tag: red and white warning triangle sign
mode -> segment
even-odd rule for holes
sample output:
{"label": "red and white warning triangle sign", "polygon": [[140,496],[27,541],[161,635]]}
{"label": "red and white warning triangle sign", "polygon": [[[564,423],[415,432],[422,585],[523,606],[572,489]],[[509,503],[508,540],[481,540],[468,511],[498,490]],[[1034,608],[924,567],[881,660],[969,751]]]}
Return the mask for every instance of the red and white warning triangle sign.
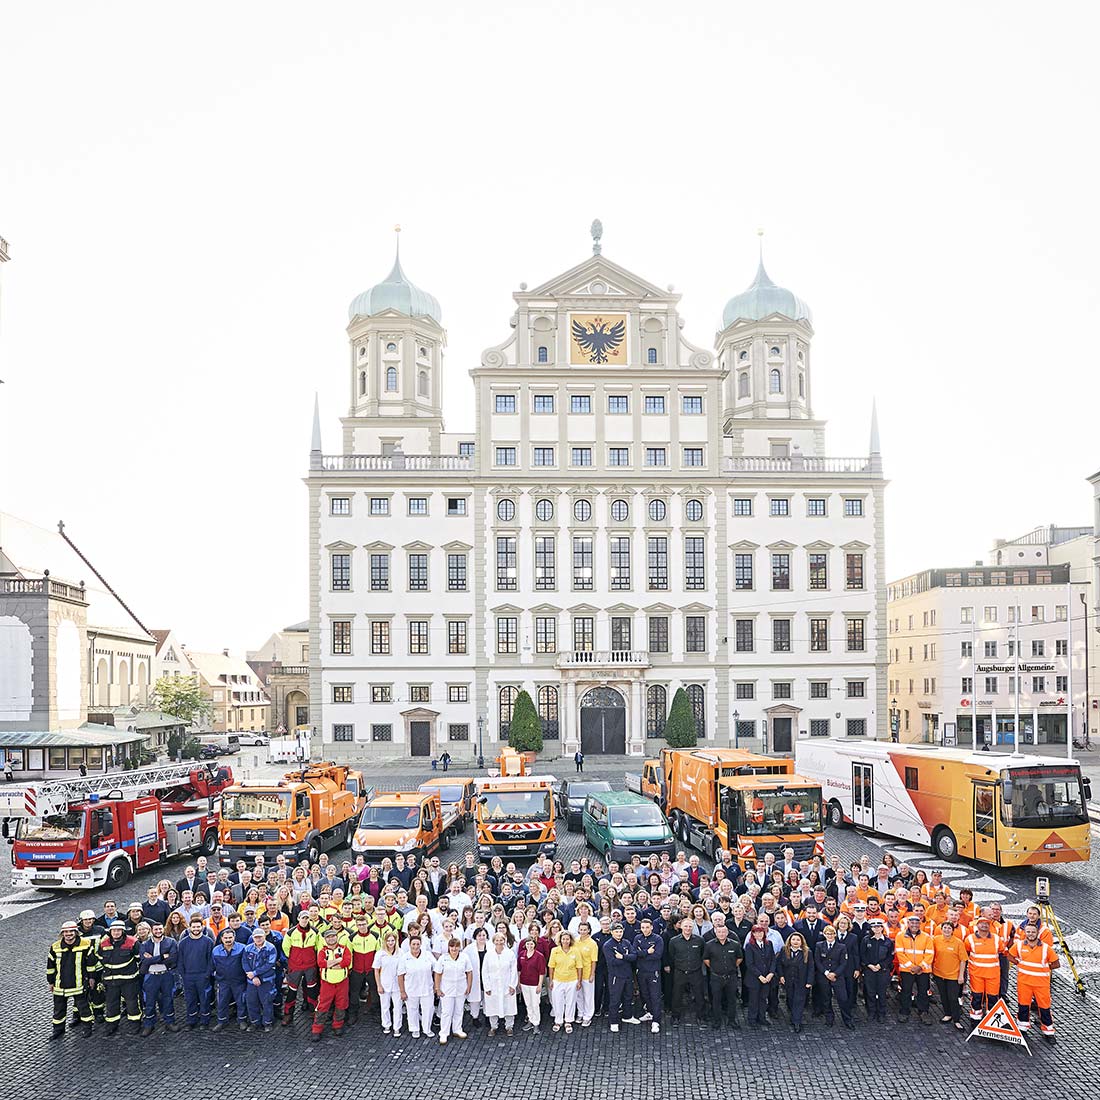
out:
{"label": "red and white warning triangle sign", "polygon": [[1001,997],[996,1002],[981,1021],[976,1025],[967,1038],[967,1042],[976,1036],[1021,1046],[1031,1055],[1030,1048],[1015,1019]]}

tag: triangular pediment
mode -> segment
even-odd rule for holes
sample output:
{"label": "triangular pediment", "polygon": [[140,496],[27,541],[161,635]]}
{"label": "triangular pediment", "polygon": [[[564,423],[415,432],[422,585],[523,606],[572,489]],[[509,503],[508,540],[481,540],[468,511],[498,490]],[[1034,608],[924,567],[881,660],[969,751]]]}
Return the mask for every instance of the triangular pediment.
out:
{"label": "triangular pediment", "polygon": [[522,298],[568,298],[589,297],[595,299],[656,299],[666,302],[678,302],[679,295],[670,293],[613,262],[602,254],[591,256],[580,264],[531,290],[522,293]]}

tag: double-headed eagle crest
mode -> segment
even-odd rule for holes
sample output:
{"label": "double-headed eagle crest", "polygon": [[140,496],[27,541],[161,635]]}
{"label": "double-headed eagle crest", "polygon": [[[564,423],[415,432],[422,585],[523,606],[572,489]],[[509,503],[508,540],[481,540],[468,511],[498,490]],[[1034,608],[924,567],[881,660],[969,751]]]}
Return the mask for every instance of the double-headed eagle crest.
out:
{"label": "double-headed eagle crest", "polygon": [[617,351],[625,336],[625,321],[619,320],[613,324],[600,317],[596,317],[587,325],[576,320],[572,321],[572,336],[577,345],[588,357],[588,363],[599,364],[608,362],[609,354]]}

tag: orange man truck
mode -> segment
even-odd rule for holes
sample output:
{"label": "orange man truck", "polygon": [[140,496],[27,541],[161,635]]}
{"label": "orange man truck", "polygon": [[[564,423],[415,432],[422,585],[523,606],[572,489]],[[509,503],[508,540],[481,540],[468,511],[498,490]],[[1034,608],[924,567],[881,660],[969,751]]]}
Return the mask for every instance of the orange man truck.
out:
{"label": "orange man truck", "polygon": [[306,858],[315,863],[321,851],[351,844],[357,820],[373,788],[365,788],[362,772],[329,762],[321,762],[285,774],[284,779],[275,784],[253,783],[234,785],[223,790],[219,831],[221,864],[230,866],[239,858],[262,854],[272,859],[281,853],[294,861]]}
{"label": "orange man truck", "polygon": [[376,792],[362,811],[352,842],[352,851],[373,860],[398,854],[418,856],[418,861],[435,852],[448,849],[455,828],[453,812],[446,820],[439,790],[420,790],[411,792]]}
{"label": "orange man truck", "polygon": [[475,815],[477,850],[479,857],[487,859],[498,854],[505,860],[556,853],[555,812],[553,790],[554,776],[519,775],[492,777],[478,780],[479,795]]}
{"label": "orange man truck", "polygon": [[822,793],[820,783],[795,774],[792,759],[763,756],[736,749],[692,750],[662,749],[663,790],[660,804],[679,840],[713,858],[720,847],[730,851],[743,869],[760,864],[769,850],[780,862],[784,848],[793,847],[796,860],[809,859],[824,852],[822,824]]}

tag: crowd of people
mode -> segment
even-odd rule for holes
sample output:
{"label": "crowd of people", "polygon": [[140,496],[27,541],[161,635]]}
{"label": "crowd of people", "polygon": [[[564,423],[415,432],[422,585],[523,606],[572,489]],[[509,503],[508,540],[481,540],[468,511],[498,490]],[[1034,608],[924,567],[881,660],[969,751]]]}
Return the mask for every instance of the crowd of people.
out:
{"label": "crowd of people", "polygon": [[485,864],[467,852],[463,864],[396,856],[371,866],[363,860],[292,865],[283,856],[216,870],[202,857],[177,880],[150,885],[145,900],[79,912],[48,950],[47,975],[53,998],[53,1037],[63,1036],[72,1003],[72,1023],[90,1034],[97,1023],[111,1035],[123,1024],[147,1037],[158,1027],[260,1030],[294,1026],[296,1013],[307,1014],[313,1041],[377,1019],[384,1035],[465,1040],[470,1028],[512,1036],[516,1029],[570,1033],[605,1018],[611,1033],[639,1023],[658,1034],[667,1016],[711,1027],[768,1027],[784,1019],[796,1033],[814,1019],[828,1026],[884,1021],[888,1014],[969,1030],[1015,982],[1020,1027],[1030,1029],[1034,1004],[1043,1035],[1054,1035],[1049,976],[1059,964],[1052,937],[1036,905],[1017,926],[995,904],[980,909],[966,887],[955,895],[938,870],[928,875],[886,855],[881,864],[796,860],[791,849],[746,872],[723,850],[709,873],[694,855],[634,857],[630,864],[538,859],[526,871],[497,857]]}

